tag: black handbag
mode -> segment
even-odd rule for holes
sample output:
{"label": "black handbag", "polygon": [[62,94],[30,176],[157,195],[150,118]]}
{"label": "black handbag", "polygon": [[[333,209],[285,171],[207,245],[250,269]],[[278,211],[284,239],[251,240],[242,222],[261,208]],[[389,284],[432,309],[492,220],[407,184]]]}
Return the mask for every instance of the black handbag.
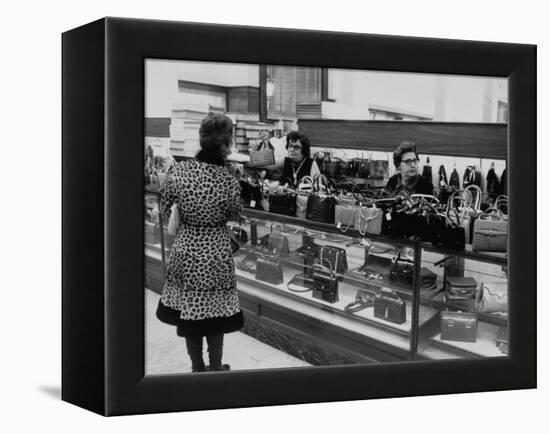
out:
{"label": "black handbag", "polygon": [[441,311],[441,340],[465,342],[476,342],[477,338],[478,319],[476,313],[467,312],[463,312]]}
{"label": "black handbag", "polygon": [[262,191],[262,187],[258,184],[250,181],[241,179],[239,182],[241,187],[241,197],[244,207],[251,208],[259,210],[264,210],[262,203],[263,195]]}
{"label": "black handbag", "polygon": [[319,251],[319,257],[320,263],[324,264],[326,260],[329,262],[332,270],[336,273],[342,275],[348,270],[348,265],[347,261],[346,250],[342,248],[331,246],[322,246]]}
{"label": "black handbag", "polygon": [[397,253],[399,254],[393,259],[391,263],[390,274],[390,280],[395,280],[412,286],[413,281],[414,271],[414,261],[406,258],[401,258],[401,253]]}
{"label": "black handbag", "polygon": [[384,256],[380,256],[380,253],[386,253],[395,251],[394,248],[385,249],[380,252],[376,251],[372,246],[365,250],[365,259],[363,264],[357,271],[365,275],[365,277],[372,279],[372,278],[387,279],[389,278],[392,262],[391,258]]}
{"label": "black handbag", "polygon": [[[336,199],[331,193],[328,179],[324,175],[320,175],[314,178],[314,186],[317,186],[315,193],[311,194],[308,200],[306,214],[306,218],[313,221],[328,223],[334,223],[334,218]],[[319,184],[320,180],[324,180],[327,191],[327,194],[320,193],[320,188]]]}
{"label": "black handbag", "polygon": [[325,266],[321,264],[313,264],[313,297],[331,303],[339,302],[338,280],[335,274],[331,268],[329,261],[324,262],[329,266]]}
{"label": "black handbag", "polygon": [[400,298],[398,294],[394,291],[383,287],[379,294],[376,295],[374,303],[374,316],[396,324],[403,324],[406,320],[406,306],[405,301]]}
{"label": "black handbag", "polygon": [[269,195],[269,212],[285,215],[292,216],[296,216],[296,200],[297,194],[293,191],[285,191],[281,192],[276,192]]}
{"label": "black handbag", "polygon": [[283,277],[283,272],[282,265],[278,259],[271,258],[257,257],[256,270],[255,278],[258,280],[267,282],[275,285],[282,284],[284,280]]}

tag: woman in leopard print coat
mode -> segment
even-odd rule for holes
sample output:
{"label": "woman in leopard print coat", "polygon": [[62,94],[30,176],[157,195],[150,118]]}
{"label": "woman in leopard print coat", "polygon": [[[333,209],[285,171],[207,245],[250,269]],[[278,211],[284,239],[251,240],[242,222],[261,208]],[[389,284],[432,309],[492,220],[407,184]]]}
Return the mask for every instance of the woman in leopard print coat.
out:
{"label": "woman in leopard print coat", "polygon": [[236,290],[236,280],[229,236],[226,227],[227,220],[238,215],[242,208],[239,183],[226,169],[225,160],[230,151],[232,143],[232,120],[221,114],[209,114],[202,122],[199,132],[201,149],[196,159],[179,163],[172,169],[162,188],[161,207],[163,220],[168,221],[171,207],[176,202],[180,217],[180,225],[172,248],[161,298],[157,310],[157,317],[163,322],[177,326],[177,334],[185,338],[194,373],[207,370],[203,360],[203,337],[207,337],[210,370],[224,370],[230,367],[221,363],[224,333],[238,331],[243,325],[243,318]]}

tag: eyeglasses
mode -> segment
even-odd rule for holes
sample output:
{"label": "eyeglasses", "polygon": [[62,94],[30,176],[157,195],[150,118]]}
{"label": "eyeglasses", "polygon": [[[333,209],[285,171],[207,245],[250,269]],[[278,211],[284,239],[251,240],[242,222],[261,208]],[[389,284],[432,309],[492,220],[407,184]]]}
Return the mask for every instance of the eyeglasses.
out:
{"label": "eyeglasses", "polygon": [[410,166],[415,165],[419,163],[419,159],[415,159],[417,158],[413,159],[401,160],[403,164],[404,163]]}
{"label": "eyeglasses", "polygon": [[289,144],[289,149],[297,150],[301,150],[302,148],[302,146],[298,144]]}

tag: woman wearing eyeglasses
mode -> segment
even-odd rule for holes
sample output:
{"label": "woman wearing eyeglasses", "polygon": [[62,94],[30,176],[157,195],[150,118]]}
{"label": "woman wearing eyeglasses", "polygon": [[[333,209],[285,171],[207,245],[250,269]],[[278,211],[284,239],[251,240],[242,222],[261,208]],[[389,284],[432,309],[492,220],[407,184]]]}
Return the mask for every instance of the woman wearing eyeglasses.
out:
{"label": "woman wearing eyeglasses", "polygon": [[291,187],[297,187],[300,179],[305,176],[313,176],[320,174],[320,170],[316,162],[310,156],[310,143],[308,137],[297,131],[291,131],[286,138],[286,148],[288,152],[288,156],[284,159],[283,170],[281,179],[282,183],[292,183]]}
{"label": "woman wearing eyeglasses", "polygon": [[397,193],[405,189],[409,194],[424,194],[433,195],[433,186],[431,182],[419,174],[419,160],[417,151],[414,142],[404,141],[397,148],[393,154],[393,158],[397,173],[391,177],[388,181],[386,188],[393,193]]}

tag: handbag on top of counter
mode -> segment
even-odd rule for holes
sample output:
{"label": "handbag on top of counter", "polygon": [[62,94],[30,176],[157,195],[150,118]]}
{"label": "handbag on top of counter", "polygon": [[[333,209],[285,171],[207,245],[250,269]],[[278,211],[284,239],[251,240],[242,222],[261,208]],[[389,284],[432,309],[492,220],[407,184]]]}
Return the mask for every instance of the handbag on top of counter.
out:
{"label": "handbag on top of counter", "polygon": [[477,313],[465,312],[441,311],[441,340],[464,342],[476,342],[477,338],[478,322]]}
{"label": "handbag on top of counter", "polygon": [[494,206],[488,209],[483,213],[479,217],[474,223],[473,229],[472,246],[472,251],[507,252],[508,232],[508,216],[502,212],[501,206],[507,206],[507,199],[502,198],[495,202]]}
{"label": "handbag on top of counter", "polygon": [[314,191],[313,184],[313,179],[309,176],[305,176],[300,179],[296,192],[296,217],[306,218],[307,212],[307,206],[310,195]]}
{"label": "handbag on top of counter", "polygon": [[[314,221],[326,223],[334,223],[334,215],[336,200],[332,193],[331,184],[325,175],[318,175],[313,180],[315,192],[310,195],[308,202],[306,215],[307,219]],[[321,193],[321,189],[320,182],[323,181],[323,183],[326,188],[327,193],[325,194]]]}

